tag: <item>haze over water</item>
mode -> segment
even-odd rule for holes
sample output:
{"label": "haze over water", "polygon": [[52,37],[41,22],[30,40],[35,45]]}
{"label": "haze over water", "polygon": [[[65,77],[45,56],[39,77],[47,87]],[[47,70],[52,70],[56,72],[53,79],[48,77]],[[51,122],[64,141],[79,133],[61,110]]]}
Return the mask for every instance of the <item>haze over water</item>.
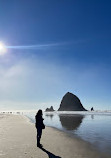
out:
{"label": "haze over water", "polygon": [[[111,112],[89,112],[74,112],[73,114],[69,112],[70,113],[58,113],[54,112],[52,113],[46,112],[48,113],[44,113],[43,118],[44,116],[44,122],[46,126],[50,126],[69,133],[73,136],[76,136],[81,138],[84,140],[89,142],[99,149],[101,151],[111,154]],[[35,114],[33,113],[28,113],[27,116],[29,117],[34,121]]]}

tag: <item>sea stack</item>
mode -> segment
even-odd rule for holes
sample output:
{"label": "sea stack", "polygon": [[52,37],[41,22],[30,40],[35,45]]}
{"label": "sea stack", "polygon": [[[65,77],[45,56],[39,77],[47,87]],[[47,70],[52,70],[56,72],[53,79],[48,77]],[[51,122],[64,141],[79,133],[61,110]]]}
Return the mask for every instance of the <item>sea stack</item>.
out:
{"label": "sea stack", "polygon": [[62,99],[60,106],[58,110],[59,111],[87,111],[83,106],[81,103],[79,98],[75,95],[69,92],[67,92]]}
{"label": "sea stack", "polygon": [[92,106],[91,111],[94,111],[94,108]]}
{"label": "sea stack", "polygon": [[51,112],[55,111],[53,108],[53,106],[49,107],[51,108],[46,108],[45,112]]}

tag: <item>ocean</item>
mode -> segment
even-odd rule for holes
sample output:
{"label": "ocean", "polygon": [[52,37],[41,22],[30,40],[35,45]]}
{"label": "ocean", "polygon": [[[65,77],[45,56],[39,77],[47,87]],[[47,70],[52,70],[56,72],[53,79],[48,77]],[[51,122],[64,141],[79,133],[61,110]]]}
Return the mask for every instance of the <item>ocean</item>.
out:
{"label": "ocean", "polygon": [[[57,129],[61,130],[68,133],[72,136],[75,136],[80,138],[90,143],[99,150],[103,152],[111,154],[111,112],[44,112],[43,115],[44,120],[44,124],[47,126],[53,127]],[[36,112],[27,112],[29,113],[24,113],[26,116],[30,118],[33,123],[35,123],[35,116]]]}

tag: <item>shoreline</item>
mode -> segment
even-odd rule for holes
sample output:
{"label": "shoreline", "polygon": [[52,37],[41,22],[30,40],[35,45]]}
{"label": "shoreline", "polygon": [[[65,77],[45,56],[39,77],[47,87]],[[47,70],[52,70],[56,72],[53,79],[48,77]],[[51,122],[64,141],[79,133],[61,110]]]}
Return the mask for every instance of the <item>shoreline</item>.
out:
{"label": "shoreline", "polygon": [[[45,126],[48,128],[55,130],[55,131],[63,133],[65,136],[71,139],[76,139],[78,141],[84,142],[85,143],[89,146],[94,150],[102,154],[105,154],[109,156],[110,158],[111,156],[108,152],[108,154],[105,152],[98,149],[100,148],[98,148],[89,142],[83,139],[75,134],[73,134],[69,132],[56,128],[57,127]],[[32,121],[31,123],[33,123]]]}
{"label": "shoreline", "polygon": [[0,145],[1,147],[0,152],[0,156],[3,158],[12,158],[25,157],[29,158],[29,157],[33,158],[37,157],[40,158],[47,157],[47,155],[51,157],[51,153],[53,157],[57,158],[57,154],[60,158],[95,158],[108,158],[111,157],[107,155],[98,151],[94,148],[88,143],[78,138],[73,137],[73,138],[68,134],[55,128],[50,127],[46,127],[46,128],[43,132],[41,140],[41,142],[45,148],[42,150],[36,147],[36,130],[34,125],[30,120],[29,118],[23,115],[15,115],[11,114],[11,115],[4,114],[1,116],[4,116],[0,120],[0,140],[1,138]]}
{"label": "shoreline", "polygon": [[[72,140],[72,138],[78,140],[76,141],[81,141],[87,143],[87,145],[88,145],[94,150],[103,154],[107,154],[106,153],[99,150],[99,148],[97,148],[92,144],[89,142],[85,140],[84,140],[80,137],[75,134],[73,134],[69,132],[55,127],[47,126],[45,127],[58,131],[56,132],[61,132],[63,134],[67,137],[71,138]],[[32,119],[29,117],[25,115],[24,115],[29,121],[30,123],[34,124],[33,119]],[[109,154],[108,156],[110,156]]]}
{"label": "shoreline", "polygon": [[[97,146],[95,145],[97,144],[94,144],[89,141],[84,139],[78,135],[74,134],[75,133],[69,132],[69,131],[62,128],[62,129],[52,126],[48,125],[50,126],[46,125],[46,127],[56,130],[60,132],[64,132],[63,133],[67,135],[65,136],[72,138],[73,140],[73,138],[78,140],[81,141],[85,142],[91,146],[93,147],[91,148],[93,148],[97,151],[101,153],[110,155],[111,157],[111,154],[108,152],[104,150],[100,150],[102,149]],[[30,116],[26,115],[24,116],[27,117],[32,124],[34,124],[34,121]]]}
{"label": "shoreline", "polygon": [[[102,143],[101,139],[98,139],[96,142],[95,137],[93,140],[93,137],[90,137],[88,140],[87,136],[85,140],[83,136],[82,138],[81,135],[79,135],[72,130],[73,131],[69,130],[68,130],[62,126],[60,126],[60,125],[56,127],[56,126],[52,124],[52,127],[50,122],[49,124],[48,122],[48,125],[45,121],[47,127],[51,128],[64,133],[71,137],[72,138],[76,138],[80,140],[84,141],[92,146],[93,146],[93,149],[94,147],[97,151],[111,155],[110,148],[109,150],[110,146],[104,146],[104,142],[102,146],[101,142]],[[31,123],[34,123],[34,117],[31,115],[24,115],[29,119]],[[52,114],[51,111],[50,114]],[[45,118],[45,115],[44,116]]]}

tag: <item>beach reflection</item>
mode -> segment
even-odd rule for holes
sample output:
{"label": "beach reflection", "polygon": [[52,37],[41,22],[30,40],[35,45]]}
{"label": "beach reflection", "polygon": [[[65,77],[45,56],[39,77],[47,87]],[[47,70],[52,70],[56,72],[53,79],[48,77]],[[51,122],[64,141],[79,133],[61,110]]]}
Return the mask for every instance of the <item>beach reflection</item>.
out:
{"label": "beach reflection", "polygon": [[[44,112],[43,115],[44,120],[44,124],[47,126],[56,128],[75,135],[75,136],[79,137],[88,142],[89,142],[99,149],[99,150],[110,153],[111,155],[111,112],[104,113],[102,112],[84,112],[74,114],[68,113],[50,112]],[[35,113],[31,113],[26,115],[34,122],[35,120]]]}
{"label": "beach reflection", "polygon": [[94,119],[94,115],[92,113],[91,117],[92,121]]}
{"label": "beach reflection", "polygon": [[52,121],[52,119],[54,115],[52,114],[45,114],[45,116],[50,118]]}
{"label": "beach reflection", "polygon": [[77,130],[78,126],[79,127],[83,120],[84,116],[82,115],[72,115],[64,114],[60,114],[59,116],[62,127],[63,127],[68,130]]}
{"label": "beach reflection", "polygon": [[59,114],[49,113],[45,113],[45,121],[46,125],[52,126],[55,127],[59,126],[60,130],[62,127],[62,129],[71,130],[77,130],[79,126],[80,126],[82,122],[84,117],[85,117],[85,115],[79,114]]}

